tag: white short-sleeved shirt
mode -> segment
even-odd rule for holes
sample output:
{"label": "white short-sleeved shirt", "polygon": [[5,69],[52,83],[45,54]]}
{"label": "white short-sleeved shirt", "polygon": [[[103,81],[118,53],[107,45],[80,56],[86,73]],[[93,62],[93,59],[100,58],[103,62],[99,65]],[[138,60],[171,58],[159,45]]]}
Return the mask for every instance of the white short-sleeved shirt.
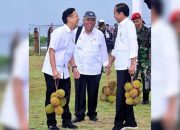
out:
{"label": "white short-sleeved shirt", "polygon": [[[65,78],[63,79],[69,78],[69,76],[68,63],[73,55],[74,51],[74,38],[73,34],[74,34],[67,25],[62,25],[64,26],[59,27],[52,32],[51,37],[49,48],[52,48],[53,49],[55,50],[55,57],[56,67],[59,72],[60,72],[61,76],[61,78]],[[49,53],[49,49],[48,50],[46,54],[42,70],[42,72],[47,74],[52,75],[52,70],[50,62]]]}
{"label": "white short-sleeved shirt", "polygon": [[138,53],[138,47],[137,38],[136,29],[134,23],[128,18],[126,18],[118,24],[118,31],[115,43],[115,46],[112,52],[112,54],[115,58],[115,69],[118,70],[125,70],[129,68],[131,63],[131,58],[133,58],[137,57]]}
{"label": "white short-sleeved shirt", "polygon": [[[74,56],[77,67],[80,73],[80,74],[89,75],[97,75],[101,73],[102,65],[105,66],[107,66],[109,62],[108,57],[107,49],[104,35],[103,34],[101,31],[95,28],[94,28],[90,34],[88,34],[85,32],[85,28],[83,27],[80,35],[75,46],[75,52]],[[75,32],[77,31],[76,29]]]}

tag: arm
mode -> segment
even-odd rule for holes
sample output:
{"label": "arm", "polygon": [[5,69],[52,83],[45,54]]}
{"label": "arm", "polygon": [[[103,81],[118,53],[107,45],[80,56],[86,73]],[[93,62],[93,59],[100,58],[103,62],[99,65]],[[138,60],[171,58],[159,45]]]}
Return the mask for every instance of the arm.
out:
{"label": "arm", "polygon": [[25,106],[24,102],[23,98],[24,100],[23,93],[23,82],[22,80],[18,78],[14,78],[13,81],[13,88],[14,96],[15,106],[17,111],[20,124],[20,129],[23,130],[28,130],[28,122],[25,111]]}
{"label": "arm", "polygon": [[[168,38],[163,38],[163,45],[161,48],[163,59],[163,60],[161,63],[163,67],[164,71],[163,76],[164,74],[165,88],[165,97],[167,101],[167,107],[163,120],[165,125],[167,129],[173,129],[174,125],[175,126],[177,114],[178,114],[178,110],[179,86],[179,70],[180,70],[179,66],[179,62],[178,45],[178,41],[173,31],[171,29],[171,32],[167,32],[165,36],[168,36]],[[170,43],[172,44],[169,44]]]}
{"label": "arm", "polygon": [[49,53],[48,51],[49,55],[50,63],[52,70],[53,77],[54,79],[61,78],[60,71],[59,73],[56,67],[56,61],[55,54],[56,50],[58,47],[61,40],[62,34],[62,32],[58,32],[54,31],[55,32],[51,33],[51,38],[49,48]]}
{"label": "arm", "polygon": [[112,54],[109,59],[109,65],[111,69],[113,63],[115,59],[115,58]]}
{"label": "arm", "polygon": [[52,68],[53,78],[56,79],[61,77],[60,73],[57,71],[55,59],[55,50],[51,48],[49,48],[49,55],[51,67]]}
{"label": "arm", "polygon": [[105,68],[107,75],[109,73],[110,69],[108,55],[106,43],[104,35],[103,34],[99,36],[101,36],[101,42],[100,40],[101,44],[100,49],[101,55],[102,63]]}
{"label": "arm", "polygon": [[138,53],[138,49],[137,36],[135,26],[132,22],[131,24],[132,25],[128,27],[128,34],[129,44],[130,52],[130,56],[129,56],[131,60],[131,62],[130,66],[128,70],[129,70],[129,74],[132,75],[135,73],[136,65],[136,61]]}
{"label": "arm", "polygon": [[136,66],[136,56],[135,58],[131,58],[131,64],[129,69],[129,73],[130,75],[134,75]]}
{"label": "arm", "polygon": [[177,112],[178,108],[178,104],[177,100],[178,102],[178,97],[177,96],[173,96],[168,99],[168,104],[166,113],[163,118],[163,123],[166,129],[174,129],[176,125],[176,115],[178,111]]}
{"label": "arm", "polygon": [[69,62],[72,68],[72,71],[75,79],[79,79],[80,75],[80,74],[75,63],[74,56],[72,56]]}

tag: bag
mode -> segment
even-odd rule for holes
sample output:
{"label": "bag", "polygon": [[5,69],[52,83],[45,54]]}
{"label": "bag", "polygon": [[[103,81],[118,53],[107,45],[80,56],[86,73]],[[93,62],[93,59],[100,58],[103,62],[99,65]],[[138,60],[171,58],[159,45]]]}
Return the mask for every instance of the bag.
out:
{"label": "bag", "polygon": [[75,44],[76,44],[79,37],[81,33],[83,26],[78,26],[77,33],[76,31]]}

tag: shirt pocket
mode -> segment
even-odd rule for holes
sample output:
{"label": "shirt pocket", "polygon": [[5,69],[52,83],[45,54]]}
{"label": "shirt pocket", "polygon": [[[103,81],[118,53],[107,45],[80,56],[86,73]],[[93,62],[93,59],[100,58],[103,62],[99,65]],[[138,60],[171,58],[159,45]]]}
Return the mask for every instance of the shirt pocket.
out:
{"label": "shirt pocket", "polygon": [[100,51],[100,42],[99,44],[98,39],[94,38],[92,39],[91,40],[91,50],[94,55],[98,55]]}

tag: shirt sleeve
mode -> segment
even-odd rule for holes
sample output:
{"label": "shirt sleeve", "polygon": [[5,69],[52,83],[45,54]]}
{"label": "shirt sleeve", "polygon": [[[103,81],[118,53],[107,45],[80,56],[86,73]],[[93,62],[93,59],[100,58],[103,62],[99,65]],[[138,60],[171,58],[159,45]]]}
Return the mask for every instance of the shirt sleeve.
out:
{"label": "shirt sleeve", "polygon": [[130,53],[129,58],[133,58],[137,57],[138,53],[138,49],[137,36],[136,32],[135,25],[131,22],[128,27],[127,33],[128,31],[128,37],[130,49]]}
{"label": "shirt sleeve", "polygon": [[56,30],[52,32],[51,35],[50,43],[49,48],[51,48],[55,50],[57,50],[58,47],[61,39],[62,34],[63,33],[59,31],[59,32]]}
{"label": "shirt sleeve", "polygon": [[109,63],[108,55],[107,48],[104,35],[101,33],[99,34],[101,41],[100,39],[101,44],[100,49],[101,47],[101,53],[102,63],[104,67],[108,65]]}
{"label": "shirt sleeve", "polygon": [[12,73],[12,77],[14,78],[18,78],[24,81],[28,80],[29,78],[29,60],[28,45],[28,40],[24,40],[23,42],[19,44],[15,51],[14,58],[13,68]]}
{"label": "shirt sleeve", "polygon": [[160,63],[163,65],[164,69],[165,80],[164,83],[165,90],[165,94],[167,98],[173,96],[178,95],[179,93],[179,65],[178,58],[179,60],[178,49],[178,41],[173,31],[173,30],[170,29],[169,32],[168,32],[165,34],[167,38],[162,37],[163,43],[162,48],[161,48],[163,52],[163,63]]}

